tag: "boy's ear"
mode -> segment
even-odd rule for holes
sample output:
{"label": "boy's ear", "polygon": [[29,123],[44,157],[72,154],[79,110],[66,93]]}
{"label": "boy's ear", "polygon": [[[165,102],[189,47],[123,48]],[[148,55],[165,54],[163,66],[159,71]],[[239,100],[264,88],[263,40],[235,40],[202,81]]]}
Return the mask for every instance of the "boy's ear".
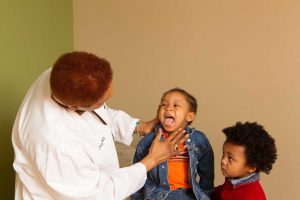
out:
{"label": "boy's ear", "polygon": [[193,121],[195,117],[195,113],[193,112],[189,112],[186,118],[186,119],[188,123]]}
{"label": "boy's ear", "polygon": [[254,167],[248,166],[248,170],[247,170],[249,174],[251,174],[255,172],[256,171],[256,167]]}

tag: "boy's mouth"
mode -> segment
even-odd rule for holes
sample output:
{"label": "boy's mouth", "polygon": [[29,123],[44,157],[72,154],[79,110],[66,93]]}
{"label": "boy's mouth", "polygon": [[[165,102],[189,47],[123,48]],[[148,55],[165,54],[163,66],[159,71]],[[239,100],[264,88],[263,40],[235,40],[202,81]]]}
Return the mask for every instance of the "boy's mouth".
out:
{"label": "boy's mouth", "polygon": [[175,117],[170,116],[166,116],[164,120],[164,125],[169,126],[173,126],[175,121],[174,118]]}

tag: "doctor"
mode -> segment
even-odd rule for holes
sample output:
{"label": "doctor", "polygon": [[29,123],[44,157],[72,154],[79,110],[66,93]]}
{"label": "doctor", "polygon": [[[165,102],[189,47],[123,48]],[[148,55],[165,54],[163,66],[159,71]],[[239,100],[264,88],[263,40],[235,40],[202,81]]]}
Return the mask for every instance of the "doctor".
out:
{"label": "doctor", "polygon": [[176,135],[170,137],[165,141],[160,141],[160,131],[151,147],[148,155],[140,162],[126,168],[119,168],[118,160],[114,140],[129,145],[132,141],[134,133],[144,134],[150,131],[157,122],[156,119],[148,122],[142,122],[121,111],[111,109],[104,103],[113,95],[112,88],[112,69],[107,61],[89,53],[83,52],[72,52],[63,55],[56,61],[53,67],[45,71],[35,82],[26,94],[15,120],[12,135],[12,140],[15,156],[13,166],[16,172],[15,200],[28,199],[79,200],[100,199],[105,200],[124,199],[142,187],[145,183],[147,171],[183,150],[176,148],[178,144],[184,142],[189,136],[179,129]]}

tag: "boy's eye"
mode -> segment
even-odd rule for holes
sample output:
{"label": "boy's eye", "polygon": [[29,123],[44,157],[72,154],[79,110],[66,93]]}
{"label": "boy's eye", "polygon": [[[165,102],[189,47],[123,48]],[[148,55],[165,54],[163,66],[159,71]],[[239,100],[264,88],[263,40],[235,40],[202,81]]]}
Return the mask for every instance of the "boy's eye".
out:
{"label": "boy's eye", "polygon": [[167,105],[164,103],[163,103],[159,106],[164,107]]}
{"label": "boy's eye", "polygon": [[233,158],[229,156],[228,158],[229,162],[231,162],[235,160]]}

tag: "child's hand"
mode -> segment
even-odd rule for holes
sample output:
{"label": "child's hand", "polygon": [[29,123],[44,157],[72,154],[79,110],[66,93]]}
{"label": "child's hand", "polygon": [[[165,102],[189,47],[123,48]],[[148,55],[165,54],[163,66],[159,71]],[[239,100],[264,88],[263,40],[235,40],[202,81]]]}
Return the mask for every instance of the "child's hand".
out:
{"label": "child's hand", "polygon": [[[142,163],[146,166],[147,170],[148,171],[160,163],[165,161],[183,151],[186,147],[185,145],[179,145],[184,143],[189,137],[189,135],[185,134],[185,130],[180,129],[176,131],[163,141],[159,141],[162,135],[162,130],[160,129],[157,134],[154,140],[153,141],[148,154],[141,162]],[[182,146],[179,149],[178,146]]]}

